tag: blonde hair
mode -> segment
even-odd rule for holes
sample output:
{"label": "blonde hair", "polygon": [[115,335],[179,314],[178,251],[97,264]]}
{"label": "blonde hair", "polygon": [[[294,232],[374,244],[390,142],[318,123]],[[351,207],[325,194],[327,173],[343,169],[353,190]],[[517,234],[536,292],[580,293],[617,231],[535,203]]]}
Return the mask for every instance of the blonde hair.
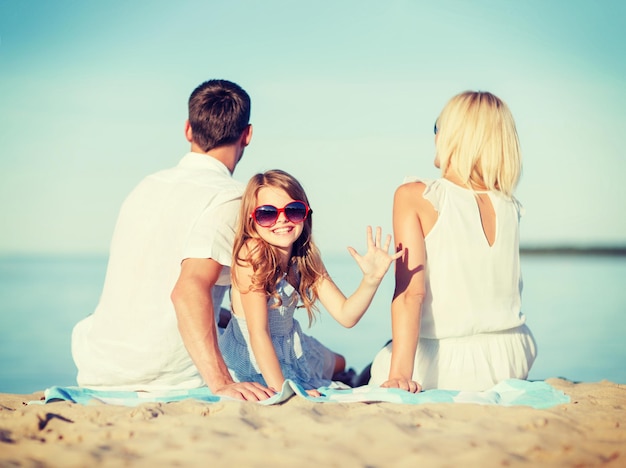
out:
{"label": "blonde hair", "polygon": [[[262,187],[271,187],[284,190],[292,199],[304,201],[308,206],[309,203],[304,190],[300,183],[291,175],[281,170],[271,170],[264,173],[259,173],[251,177],[243,194],[237,231],[234,239],[232,278],[234,284],[238,285],[234,266],[251,265],[253,270],[250,290],[261,290],[274,299],[277,308],[282,302],[276,289],[285,272],[281,271],[278,254],[276,248],[262,239],[256,229],[256,224],[251,215],[257,204],[257,194]],[[303,232],[293,245],[291,257],[288,268],[295,268],[299,276],[298,292],[308,315],[309,325],[314,321],[315,304],[318,298],[317,281],[325,272],[320,253],[312,238],[312,210],[303,223]]]}
{"label": "blonde hair", "polygon": [[475,91],[466,91],[455,96],[446,104],[437,121],[436,151],[443,177],[450,171],[455,172],[467,186],[483,186],[490,190],[498,191],[510,198],[513,194],[522,170],[520,145],[514,121],[508,106],[496,96],[488,92]]}

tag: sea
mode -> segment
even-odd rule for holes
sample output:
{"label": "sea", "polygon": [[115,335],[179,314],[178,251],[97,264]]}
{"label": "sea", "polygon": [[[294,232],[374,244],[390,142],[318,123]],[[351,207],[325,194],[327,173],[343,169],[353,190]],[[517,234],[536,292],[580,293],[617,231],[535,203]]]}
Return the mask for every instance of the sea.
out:
{"label": "sea", "polygon": [[[534,380],[559,377],[574,381],[594,382],[604,380],[626,384],[626,255],[534,252],[522,255],[522,269],[524,281],[523,310],[538,345],[538,356],[528,378]],[[29,394],[55,385],[64,386],[76,385],[76,370],[71,355],[70,343],[71,331],[76,322],[93,312],[98,301],[103,283],[107,260],[106,256],[47,256],[15,255],[0,257],[0,393]],[[370,363],[377,352],[391,338],[390,305],[393,289],[393,275],[391,270],[383,281],[367,313],[355,327],[346,329],[337,324],[322,308],[310,329],[304,309],[299,319],[304,330],[347,359],[348,366],[359,372]],[[346,253],[323,258],[335,282],[348,295],[357,288],[361,275],[353,259]]]}

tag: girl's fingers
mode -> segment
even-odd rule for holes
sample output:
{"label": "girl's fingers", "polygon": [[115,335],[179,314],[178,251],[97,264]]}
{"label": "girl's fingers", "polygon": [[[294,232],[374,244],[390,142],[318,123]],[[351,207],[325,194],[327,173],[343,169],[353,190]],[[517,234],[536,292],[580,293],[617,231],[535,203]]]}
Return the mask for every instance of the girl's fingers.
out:
{"label": "girl's fingers", "polygon": [[384,249],[387,253],[389,250],[389,249],[391,242],[392,237],[389,233],[386,237],[386,241],[384,247]]}
{"label": "girl's fingers", "polygon": [[[389,248],[391,244],[392,240],[391,234],[387,234],[384,245],[382,243],[382,228],[379,226],[376,227],[376,231],[375,236],[373,232],[372,226],[367,226],[366,230],[367,234],[367,242],[368,250],[373,247],[377,247],[385,251],[385,252],[389,252]],[[395,255],[394,259],[399,257],[401,255]]]}
{"label": "girl's fingers", "polygon": [[348,246],[347,248],[350,254],[355,258],[358,256],[357,251],[352,247]]}
{"label": "girl's fingers", "polygon": [[376,240],[375,245],[380,246],[381,244],[382,229],[379,225],[376,229]]}

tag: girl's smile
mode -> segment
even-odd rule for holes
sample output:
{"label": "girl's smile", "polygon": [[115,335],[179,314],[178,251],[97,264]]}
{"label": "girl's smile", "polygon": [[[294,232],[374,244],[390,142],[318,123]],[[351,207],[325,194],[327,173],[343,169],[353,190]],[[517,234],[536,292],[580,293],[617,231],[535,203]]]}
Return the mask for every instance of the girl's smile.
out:
{"label": "girl's smile", "polygon": [[271,229],[272,232],[277,235],[287,234],[294,230],[293,226],[286,226],[284,227],[280,227]]}

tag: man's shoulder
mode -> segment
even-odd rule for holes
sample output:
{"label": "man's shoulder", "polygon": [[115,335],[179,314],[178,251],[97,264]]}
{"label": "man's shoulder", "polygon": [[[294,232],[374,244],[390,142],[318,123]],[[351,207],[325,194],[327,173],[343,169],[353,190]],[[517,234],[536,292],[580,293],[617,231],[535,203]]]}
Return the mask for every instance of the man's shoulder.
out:
{"label": "man's shoulder", "polygon": [[241,194],[245,188],[245,184],[233,178],[229,172],[216,164],[211,164],[212,161],[207,161],[208,164],[199,165],[179,164],[175,166],[157,171],[144,178],[144,180],[158,181],[184,185],[191,185],[201,187],[216,191],[233,191]]}

